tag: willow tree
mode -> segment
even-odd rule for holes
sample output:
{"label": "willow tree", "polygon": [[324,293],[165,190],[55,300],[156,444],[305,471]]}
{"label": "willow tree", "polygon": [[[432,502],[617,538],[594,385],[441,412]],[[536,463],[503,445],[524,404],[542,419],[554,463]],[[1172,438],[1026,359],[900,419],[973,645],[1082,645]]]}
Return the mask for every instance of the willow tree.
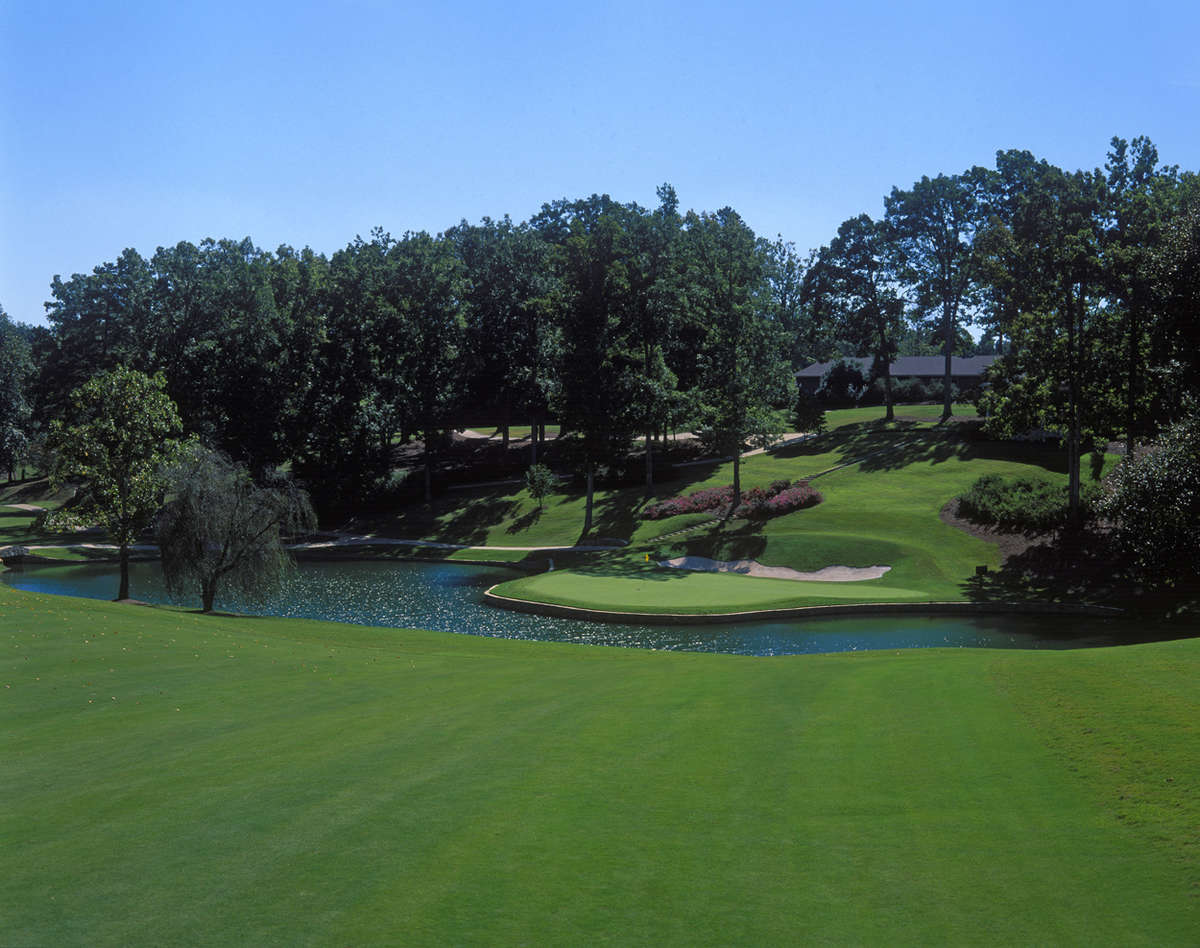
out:
{"label": "willow tree", "polygon": [[311,532],[317,524],[307,494],[286,477],[264,485],[256,484],[245,468],[220,453],[194,443],[163,471],[171,495],[158,517],[157,534],[164,576],[171,593],[178,595],[199,589],[203,612],[212,612],[218,590],[223,586],[251,600],[259,600],[278,587],[292,566],[292,558],[282,543],[283,534]]}

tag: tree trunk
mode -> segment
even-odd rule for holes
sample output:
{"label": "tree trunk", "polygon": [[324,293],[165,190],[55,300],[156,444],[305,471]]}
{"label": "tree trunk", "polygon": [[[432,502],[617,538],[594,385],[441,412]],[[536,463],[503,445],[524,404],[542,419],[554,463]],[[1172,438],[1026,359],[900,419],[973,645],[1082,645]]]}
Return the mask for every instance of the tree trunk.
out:
{"label": "tree trunk", "polygon": [[510,395],[506,392],[504,397],[503,406],[502,445],[503,456],[507,458],[510,437],[511,401]]}
{"label": "tree trunk", "polygon": [[432,500],[432,476],[434,460],[432,445],[434,433],[431,429],[427,428],[422,431],[424,444],[424,502],[429,505]]}
{"label": "tree trunk", "polygon": [[942,422],[948,421],[952,416],[951,406],[952,402],[952,356],[955,339],[954,334],[954,322],[950,305],[948,302],[944,306],[944,343],[943,412],[941,418]]}
{"label": "tree trunk", "polygon": [[530,465],[534,467],[537,463],[538,447],[538,418],[536,413],[534,413],[531,420],[530,445],[531,443],[531,460]]}
{"label": "tree trunk", "polygon": [[881,331],[880,338],[880,350],[883,355],[882,359],[885,385],[885,421],[890,422],[894,421],[894,408],[892,384],[892,378],[890,372],[890,361],[886,355],[886,339]]}
{"label": "tree trunk", "polygon": [[120,573],[119,584],[118,601],[129,599],[129,547],[127,543],[121,543],[119,547],[119,567]]}
{"label": "tree trunk", "polygon": [[[1068,293],[1067,313],[1068,321],[1068,410],[1069,426],[1068,449],[1069,499],[1069,521],[1072,528],[1077,528],[1080,523],[1080,435],[1077,368],[1078,362],[1076,323],[1075,308]],[[1083,292],[1079,293],[1080,310],[1082,308]]]}
{"label": "tree trunk", "polygon": [[217,583],[215,578],[202,580],[202,611],[205,613],[210,613],[214,610],[215,595]]}
{"label": "tree trunk", "polygon": [[652,433],[648,429],[645,436],[645,473],[646,477],[645,496],[648,500],[653,494],[653,450]]}
{"label": "tree trunk", "polygon": [[1134,455],[1136,416],[1139,323],[1136,315],[1134,305],[1129,305],[1129,311],[1127,383],[1126,444],[1126,457],[1132,459]]}
{"label": "tree trunk", "polygon": [[733,516],[734,512],[740,504],[740,467],[741,455],[740,438],[739,441],[735,446],[733,474],[733,480],[732,501],[724,519],[726,521],[730,520]]}
{"label": "tree trunk", "polygon": [[586,494],[585,517],[583,532],[584,535],[588,534],[592,528],[593,514],[594,470],[594,464],[589,460],[586,465]]}

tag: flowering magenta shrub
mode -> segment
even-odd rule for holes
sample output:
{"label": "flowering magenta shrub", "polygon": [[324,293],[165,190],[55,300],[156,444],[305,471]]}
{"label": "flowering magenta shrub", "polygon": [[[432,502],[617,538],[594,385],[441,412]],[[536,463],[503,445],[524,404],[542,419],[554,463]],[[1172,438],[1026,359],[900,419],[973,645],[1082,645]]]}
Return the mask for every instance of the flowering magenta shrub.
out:
{"label": "flowering magenta shrub", "polygon": [[[741,502],[735,512],[735,516],[756,519],[764,519],[818,504],[823,499],[820,493],[809,486],[808,481],[799,481],[794,484],[787,480],[778,480],[766,488],[758,487],[742,493]],[[655,520],[686,514],[727,509],[732,502],[733,494],[732,485],[709,488],[684,496],[675,497],[649,505],[641,513],[642,519]]]}
{"label": "flowering magenta shrub", "polygon": [[723,487],[709,488],[684,496],[675,497],[649,505],[641,513],[642,519],[657,520],[689,513],[695,513],[726,508],[732,501],[732,485]]}
{"label": "flowering magenta shrub", "polygon": [[772,495],[767,494],[759,489],[748,492],[743,496],[743,502],[735,512],[735,516],[750,519],[764,519],[781,515],[816,505],[823,501],[821,493],[810,486],[807,481],[799,481]]}

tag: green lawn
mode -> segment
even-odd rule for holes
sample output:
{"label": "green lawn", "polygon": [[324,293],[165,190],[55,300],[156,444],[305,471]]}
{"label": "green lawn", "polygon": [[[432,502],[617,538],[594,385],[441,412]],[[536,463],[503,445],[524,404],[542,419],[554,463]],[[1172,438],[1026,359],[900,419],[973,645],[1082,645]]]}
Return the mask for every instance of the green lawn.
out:
{"label": "green lawn", "polygon": [[[664,539],[658,537],[706,519],[695,515],[659,521],[636,520],[641,494],[635,489],[602,495],[597,511],[613,525],[611,535],[632,540],[623,562],[628,566],[643,562],[648,551],[654,561],[690,553],[718,559],[755,559],[767,565],[813,570],[832,565],[893,567],[882,579],[856,583],[824,584],[710,575],[683,577],[677,570],[661,569],[659,577],[622,571],[611,555],[548,575],[517,579],[500,587],[500,593],[516,598],[635,612],[714,612],[859,601],[962,600],[977,565],[999,566],[997,547],[941,522],[938,511],[979,477],[989,473],[1014,475],[1035,470],[1052,479],[1065,479],[1064,456],[1061,451],[1034,445],[964,440],[957,430],[905,419],[908,412],[926,409],[934,417],[939,406],[901,406],[896,425],[882,425],[878,408],[829,413],[836,428],[824,436],[772,453],[746,458],[742,469],[746,487],[819,474],[813,482],[826,499],[819,506],[760,523],[736,522]],[[678,483],[660,488],[660,496],[730,483],[730,464],[698,469],[704,477],[682,487]]]}
{"label": "green lawn", "polygon": [[18,593],[0,586],[0,945],[723,944],[1193,944],[1200,927],[1200,799],[1196,779],[1200,640],[1078,652],[916,651],[764,659],[558,645],[273,619],[238,619]]}

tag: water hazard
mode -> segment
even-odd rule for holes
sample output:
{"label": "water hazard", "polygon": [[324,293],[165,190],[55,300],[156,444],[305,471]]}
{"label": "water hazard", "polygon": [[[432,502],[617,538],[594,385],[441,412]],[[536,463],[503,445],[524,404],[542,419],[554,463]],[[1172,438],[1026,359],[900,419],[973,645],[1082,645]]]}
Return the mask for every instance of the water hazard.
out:
{"label": "water hazard", "polygon": [[[1163,630],[1118,620],[1062,616],[872,616],[695,626],[625,625],[536,616],[502,610],[483,603],[485,589],[519,574],[509,568],[445,563],[304,562],[282,590],[261,605],[218,596],[217,609],[239,613],[319,619],[378,626],[419,628],[486,636],[655,649],[702,651],[764,656],[865,650],[946,647],[1052,649],[1103,646],[1175,638],[1184,630]],[[112,600],[117,588],[117,570],[111,563],[57,567],[39,566],[0,573],[0,582],[29,591]],[[146,602],[198,606],[198,597],[174,601],[167,592],[158,563],[131,563],[131,596]]]}

